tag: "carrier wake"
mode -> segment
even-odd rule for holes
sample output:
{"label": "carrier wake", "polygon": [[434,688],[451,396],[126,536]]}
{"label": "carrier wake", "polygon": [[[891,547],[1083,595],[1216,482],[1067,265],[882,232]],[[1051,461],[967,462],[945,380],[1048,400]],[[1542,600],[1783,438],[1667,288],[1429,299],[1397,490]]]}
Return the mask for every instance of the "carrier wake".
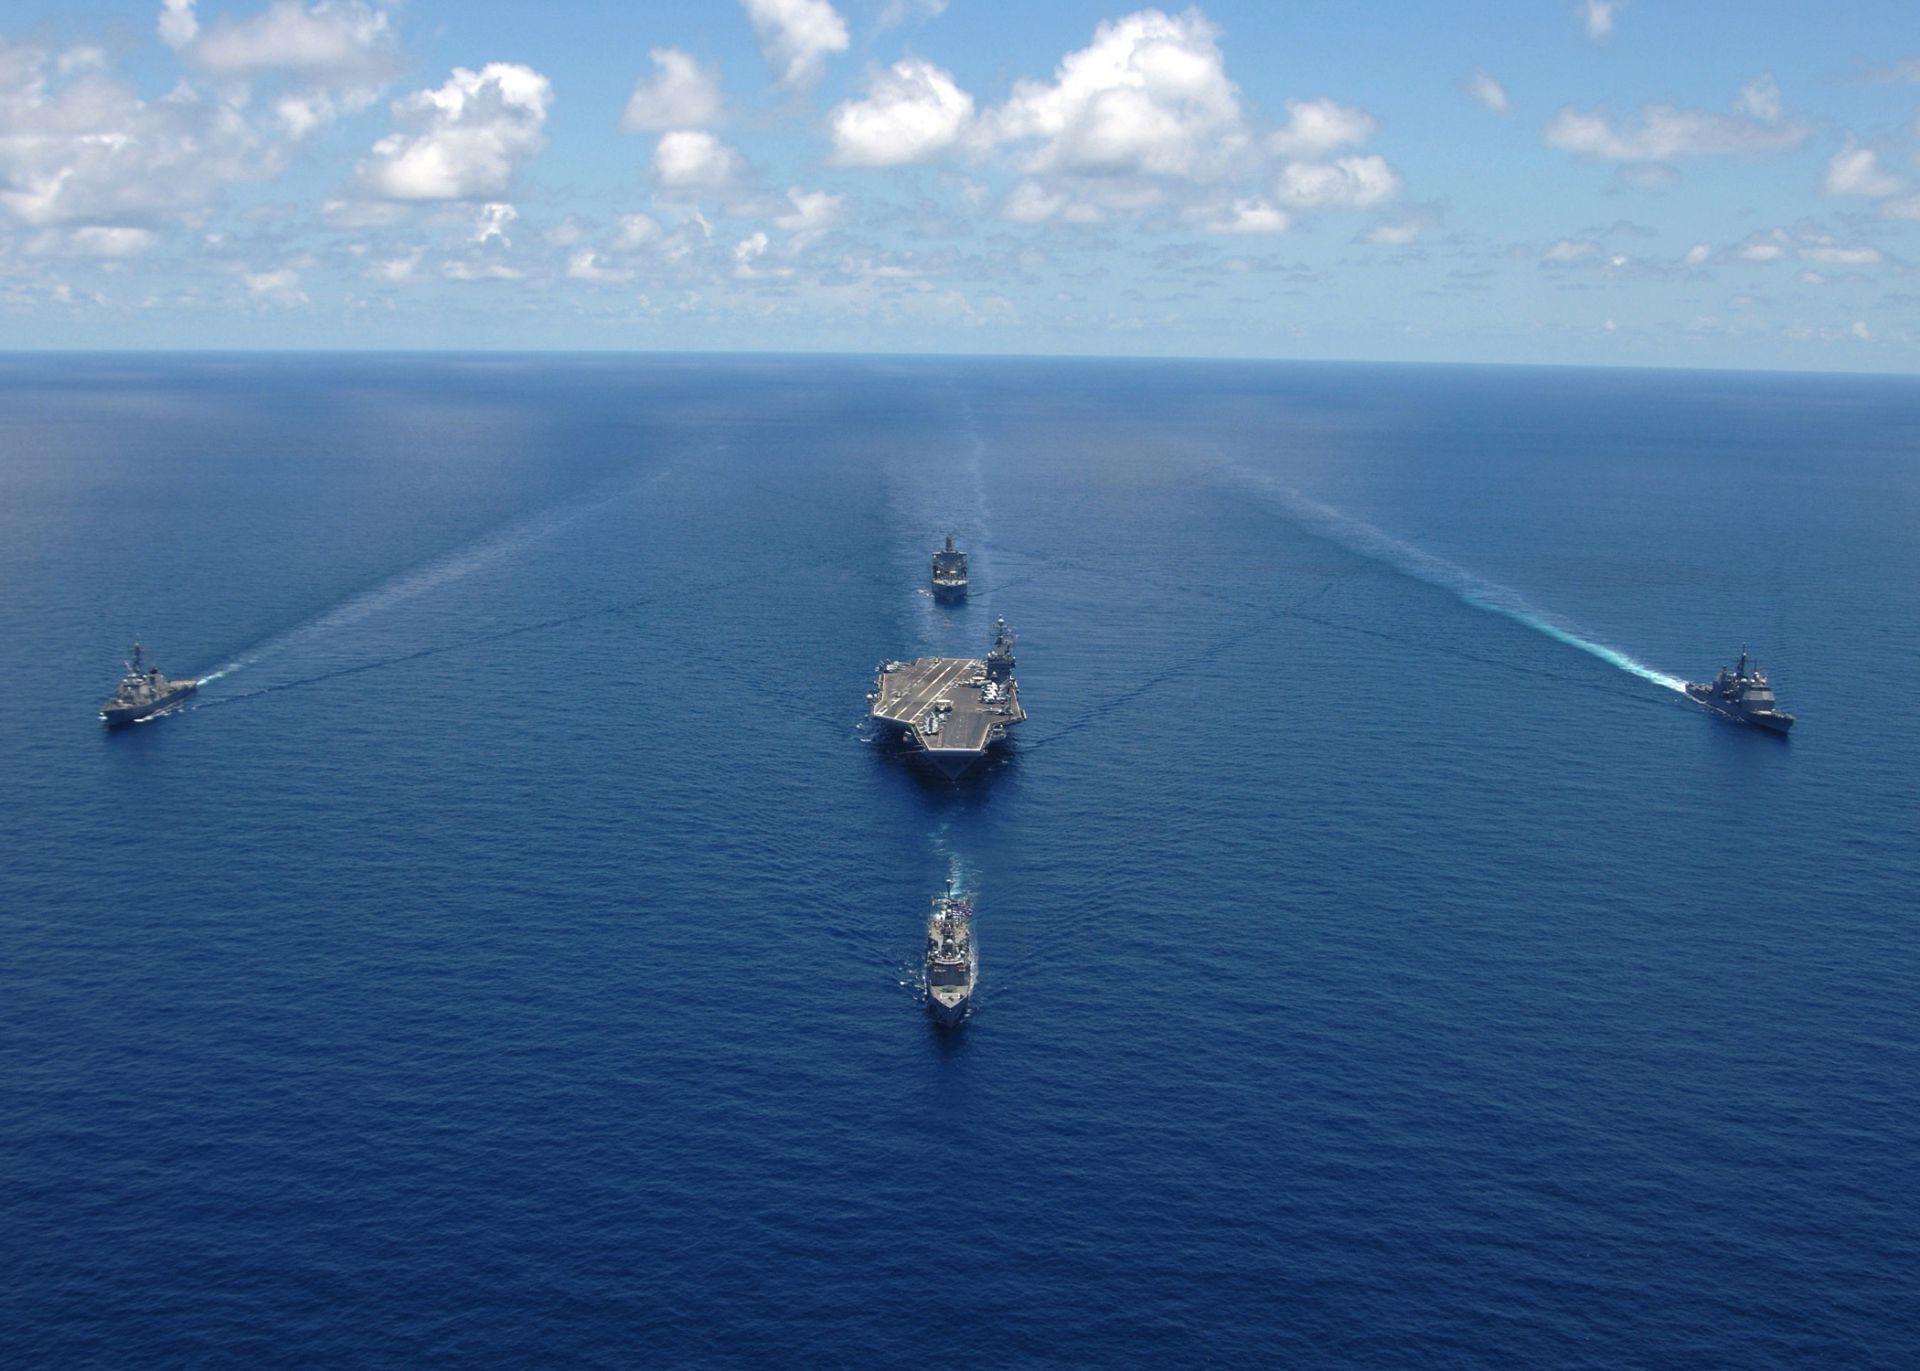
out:
{"label": "carrier wake", "polygon": [[1422,583],[1444,590],[1468,606],[1508,619],[1601,660],[1625,672],[1669,690],[1685,693],[1686,683],[1679,678],[1657,670],[1623,652],[1582,635],[1558,623],[1512,589],[1488,581],[1448,561],[1336,509],[1249,473],[1271,493],[1290,519],[1307,532]]}

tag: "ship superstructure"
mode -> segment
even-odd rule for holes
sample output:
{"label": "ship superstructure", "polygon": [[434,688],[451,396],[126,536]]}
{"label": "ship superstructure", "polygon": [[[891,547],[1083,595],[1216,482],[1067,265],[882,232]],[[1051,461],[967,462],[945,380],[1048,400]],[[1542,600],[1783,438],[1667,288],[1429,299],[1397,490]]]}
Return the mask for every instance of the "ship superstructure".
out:
{"label": "ship superstructure", "polygon": [[168,680],[158,668],[145,663],[143,646],[136,642],[131,657],[125,664],[127,672],[112,697],[100,707],[100,717],[109,727],[126,724],[150,717],[194,692],[199,684],[198,680]]}
{"label": "ship superstructure", "polygon": [[985,658],[923,658],[910,662],[889,661],[880,666],[874,690],[868,695],[871,719],[896,733],[902,741],[952,779],[957,779],[1006,736],[1008,729],[1026,718],[1013,674],[1016,635],[1003,619],[996,620],[994,642]]}
{"label": "ship superstructure", "polygon": [[1748,651],[1743,647],[1736,666],[1722,668],[1710,683],[1687,682],[1684,687],[1688,696],[1723,716],[1783,735],[1790,731],[1796,716],[1779,710],[1767,674],[1755,665],[1750,667]]}
{"label": "ship superstructure", "polygon": [[947,535],[943,549],[934,551],[931,560],[931,584],[934,597],[938,600],[949,601],[966,599],[969,583],[968,557],[965,552],[957,549],[952,535]]}
{"label": "ship superstructure", "polygon": [[978,955],[972,927],[973,909],[969,901],[956,897],[950,880],[943,895],[932,898],[933,911],[928,921],[925,963],[925,981],[928,1009],[938,1023],[958,1024],[967,1014],[978,975]]}

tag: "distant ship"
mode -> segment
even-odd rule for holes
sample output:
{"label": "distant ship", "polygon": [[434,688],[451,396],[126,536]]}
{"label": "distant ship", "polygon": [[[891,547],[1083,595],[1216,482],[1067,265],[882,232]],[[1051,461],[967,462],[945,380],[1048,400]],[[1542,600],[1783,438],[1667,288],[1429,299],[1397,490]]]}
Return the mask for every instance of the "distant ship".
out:
{"label": "distant ship", "polygon": [[922,658],[910,663],[891,661],[880,666],[874,688],[868,694],[871,721],[888,729],[950,779],[957,779],[985,756],[989,748],[1006,740],[1008,729],[1026,718],[1013,674],[1015,634],[1004,620],[996,620],[994,643],[985,658]]}
{"label": "distant ship", "polygon": [[1778,710],[1768,676],[1756,666],[1750,668],[1748,654],[1744,646],[1737,664],[1731,668],[1722,668],[1710,683],[1687,682],[1684,688],[1688,696],[1717,713],[1783,735],[1793,727],[1795,716]]}
{"label": "distant ship", "polygon": [[968,554],[957,549],[952,535],[947,535],[943,549],[934,552],[931,561],[931,581],[933,593],[937,600],[948,601],[965,599],[968,593]]}
{"label": "distant ship", "polygon": [[968,901],[954,897],[951,880],[944,895],[932,898],[933,912],[928,921],[925,976],[928,1007],[936,1022],[946,1025],[958,1024],[967,1014],[978,975],[977,949],[972,930],[972,906]]}
{"label": "distant ship", "polygon": [[167,680],[158,669],[144,663],[142,645],[135,643],[130,660],[126,662],[127,674],[120,683],[113,697],[100,707],[100,717],[110,727],[138,721],[149,717],[197,690],[199,680]]}

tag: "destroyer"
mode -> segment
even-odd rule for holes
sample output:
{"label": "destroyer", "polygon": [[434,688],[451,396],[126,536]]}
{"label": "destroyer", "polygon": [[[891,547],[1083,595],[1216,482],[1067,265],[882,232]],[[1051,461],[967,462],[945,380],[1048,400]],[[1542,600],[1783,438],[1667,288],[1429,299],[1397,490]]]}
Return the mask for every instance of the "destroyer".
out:
{"label": "destroyer", "polygon": [[1710,683],[1687,682],[1684,688],[1690,697],[1717,713],[1783,735],[1794,725],[1795,716],[1778,710],[1768,676],[1756,666],[1749,667],[1749,654],[1743,646],[1738,662],[1733,668],[1722,668]]}
{"label": "destroyer", "polygon": [[967,554],[957,549],[952,535],[947,535],[944,549],[933,552],[931,563],[931,584],[935,600],[952,601],[966,599],[969,583]]}
{"label": "destroyer", "polygon": [[142,645],[135,643],[130,660],[126,662],[127,674],[120,683],[113,697],[100,707],[100,717],[110,727],[147,719],[194,692],[199,684],[198,680],[169,680],[156,668],[144,663]]}
{"label": "destroyer", "polygon": [[977,946],[972,933],[972,903],[954,896],[951,879],[944,895],[932,899],[933,912],[927,924],[925,975],[928,1009],[938,1023],[945,1025],[957,1024],[967,1015],[978,974]]}
{"label": "destroyer", "polygon": [[1026,719],[1013,675],[1015,635],[1003,619],[996,621],[993,645],[984,659],[922,658],[910,663],[888,662],[880,666],[875,687],[868,695],[871,719],[890,730],[952,780],[956,779],[984,756],[991,745],[1005,740],[1008,728]]}

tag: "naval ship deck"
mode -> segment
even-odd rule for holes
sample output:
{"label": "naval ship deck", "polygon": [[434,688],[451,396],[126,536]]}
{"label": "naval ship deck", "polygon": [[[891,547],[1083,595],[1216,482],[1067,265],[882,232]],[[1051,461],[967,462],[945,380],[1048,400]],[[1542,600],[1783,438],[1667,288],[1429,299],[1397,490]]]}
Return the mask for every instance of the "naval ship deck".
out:
{"label": "naval ship deck", "polygon": [[878,677],[871,717],[907,731],[911,738],[938,760],[941,753],[978,756],[1005,726],[1024,720],[1016,683],[1009,681],[1002,690],[990,692],[986,662],[977,658],[922,658],[910,663],[887,663]]}

